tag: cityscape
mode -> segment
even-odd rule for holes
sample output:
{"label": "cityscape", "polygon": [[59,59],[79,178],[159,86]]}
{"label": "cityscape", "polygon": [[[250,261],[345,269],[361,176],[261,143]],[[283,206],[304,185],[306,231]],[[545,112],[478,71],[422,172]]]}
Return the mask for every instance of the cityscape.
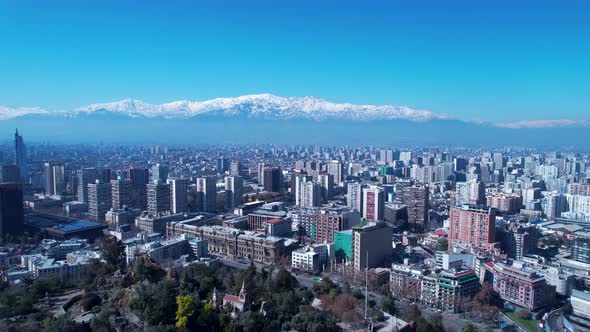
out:
{"label": "cityscape", "polygon": [[0,0],[0,163],[0,331],[132,332],[213,331],[234,332],[323,331],[468,332],[590,332],[590,120],[589,113],[590,3],[574,0],[557,1],[329,1],[88,1],[58,0],[47,2]]}

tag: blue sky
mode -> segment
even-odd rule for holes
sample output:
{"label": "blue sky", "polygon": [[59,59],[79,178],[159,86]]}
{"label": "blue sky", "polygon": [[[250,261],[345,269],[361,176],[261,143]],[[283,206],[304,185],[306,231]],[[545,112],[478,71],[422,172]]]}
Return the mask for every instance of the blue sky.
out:
{"label": "blue sky", "polygon": [[345,1],[127,1],[17,1],[0,1],[0,105],[69,108],[132,97],[155,103],[184,99],[202,100],[217,97],[266,92],[284,96],[312,95],[337,102],[402,105],[445,113],[461,118],[498,122],[539,119],[590,119],[590,2],[586,1]]}

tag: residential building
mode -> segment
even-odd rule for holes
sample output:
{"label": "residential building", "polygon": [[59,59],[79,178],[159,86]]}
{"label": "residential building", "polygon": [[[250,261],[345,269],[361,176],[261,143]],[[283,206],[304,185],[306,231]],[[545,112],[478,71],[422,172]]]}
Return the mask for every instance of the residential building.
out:
{"label": "residential building", "polygon": [[481,249],[487,249],[494,243],[495,237],[495,211],[492,209],[486,209],[468,205],[464,205],[459,207],[451,208],[449,215],[449,226],[448,241],[449,249],[458,244]]}
{"label": "residential building", "polygon": [[374,221],[383,221],[385,199],[383,190],[376,186],[371,186],[363,189],[363,218]]}
{"label": "residential building", "polygon": [[88,211],[90,216],[92,216],[95,221],[101,222],[105,222],[105,214],[111,209],[112,205],[112,198],[111,183],[102,183],[97,180],[96,179],[96,183],[92,183],[88,184]]}

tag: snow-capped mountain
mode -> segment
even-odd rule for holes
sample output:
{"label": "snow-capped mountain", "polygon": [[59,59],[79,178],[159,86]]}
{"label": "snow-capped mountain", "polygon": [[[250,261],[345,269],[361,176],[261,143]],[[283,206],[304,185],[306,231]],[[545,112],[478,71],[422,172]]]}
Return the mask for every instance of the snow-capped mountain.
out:
{"label": "snow-capped mountain", "polygon": [[417,121],[422,121],[434,119],[447,119],[447,115],[421,110],[415,110],[407,107],[390,105],[377,106],[373,105],[358,105],[347,103],[334,103],[326,100],[313,97],[282,97],[269,94],[258,94],[229,98],[219,98],[203,101],[182,100],[163,104],[151,104],[138,100],[128,99],[117,102],[91,105],[77,109],[76,112],[90,113],[101,110],[116,113],[121,113],[137,117],[148,117],[185,118],[203,115],[223,115],[227,116],[244,115],[250,117],[257,117],[283,119],[306,119],[319,120],[336,119],[357,120],[402,119]]}
{"label": "snow-capped mountain", "polygon": [[30,114],[48,114],[71,117],[81,114],[90,114],[107,112],[136,117],[190,118],[203,115],[244,116],[256,118],[275,119],[299,119],[322,120],[334,119],[345,120],[390,120],[401,119],[415,121],[424,121],[436,119],[449,119],[446,115],[423,110],[415,110],[404,106],[384,105],[359,105],[347,103],[334,103],[326,100],[313,97],[282,97],[269,94],[256,94],[230,98],[219,98],[203,101],[182,100],[161,104],[152,104],[133,99],[127,99],[117,102],[93,104],[68,111],[59,110],[53,111],[36,108],[18,108],[0,107],[0,119],[7,119]]}

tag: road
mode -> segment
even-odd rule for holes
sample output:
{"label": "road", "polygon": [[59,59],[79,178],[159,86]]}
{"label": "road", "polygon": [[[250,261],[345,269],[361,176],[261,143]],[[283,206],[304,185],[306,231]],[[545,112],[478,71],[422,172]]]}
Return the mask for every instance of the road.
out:
{"label": "road", "polygon": [[548,317],[546,322],[549,326],[549,330],[552,331],[560,332],[565,331],[563,323],[563,316],[562,309],[558,309],[550,313],[549,317]]}

